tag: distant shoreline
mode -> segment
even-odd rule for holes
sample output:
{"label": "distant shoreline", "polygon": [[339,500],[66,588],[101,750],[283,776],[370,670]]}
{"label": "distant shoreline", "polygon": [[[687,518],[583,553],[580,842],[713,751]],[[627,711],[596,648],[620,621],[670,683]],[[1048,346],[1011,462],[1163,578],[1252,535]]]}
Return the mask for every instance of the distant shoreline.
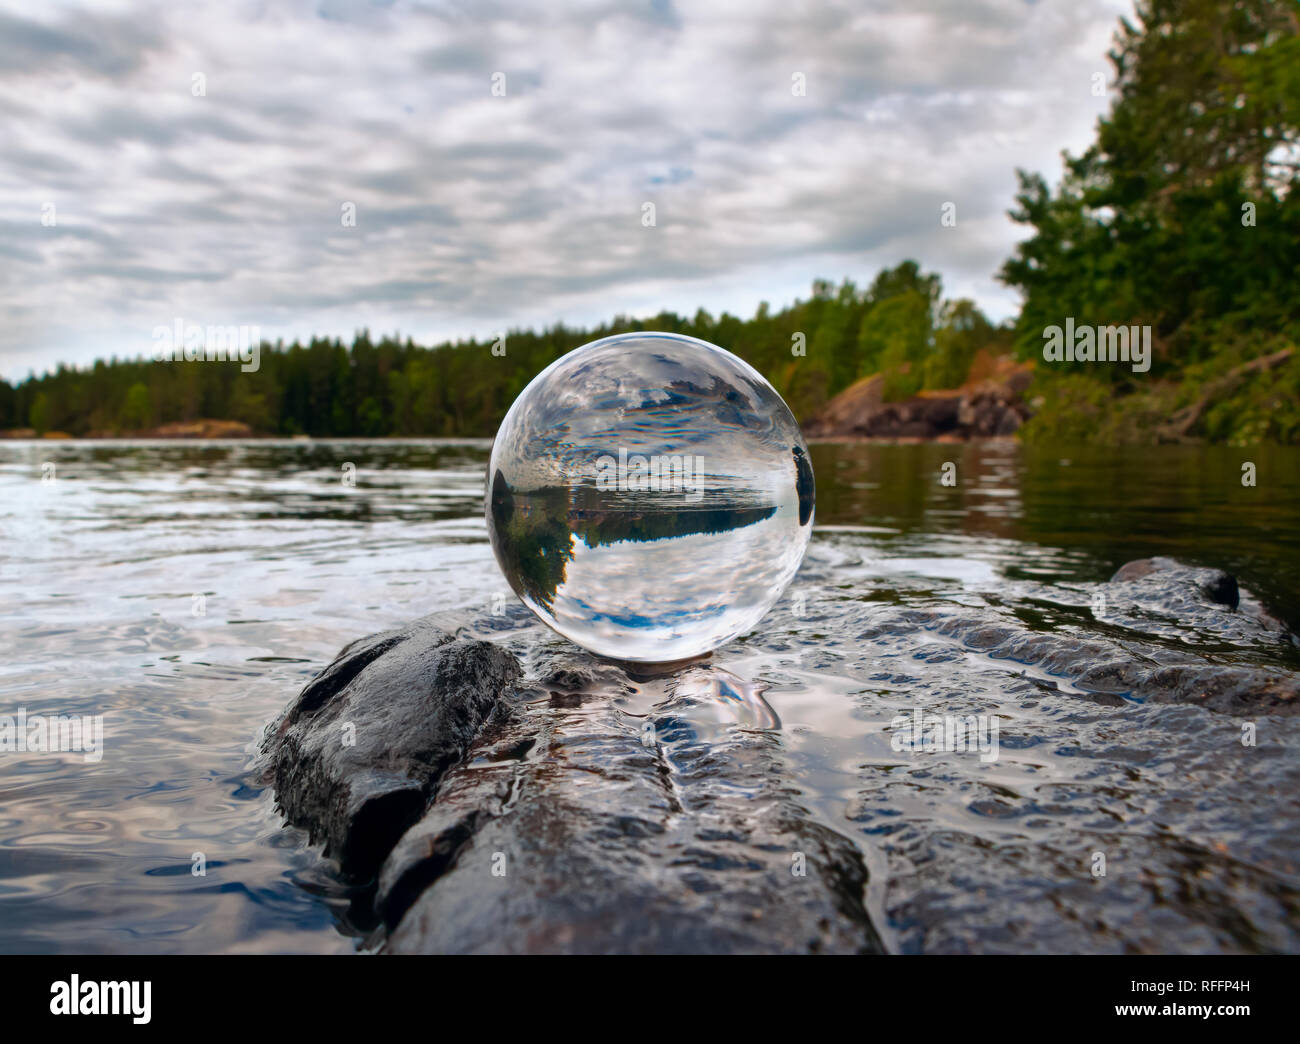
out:
{"label": "distant shoreline", "polygon": [[[256,433],[209,435],[166,435],[151,433],[75,436],[61,432],[50,432],[43,435],[0,432],[0,443],[55,445],[63,443],[188,443],[201,444],[224,443],[268,443],[295,444],[340,442],[411,443],[492,443],[492,436],[395,436],[332,435],[318,436]],[[872,435],[843,434],[814,435],[803,432],[808,444],[872,444],[887,445],[989,443],[1016,443],[1020,440],[1014,435],[974,435],[966,436],[944,433],[936,436]]]}
{"label": "distant shoreline", "polygon": [[491,443],[491,436],[385,436],[339,435],[317,436],[265,434],[207,436],[172,436],[145,434],[123,435],[96,435],[74,436],[64,433],[49,433],[45,435],[16,436],[0,432],[0,443],[55,445],[66,443],[189,443],[202,444],[225,443],[279,443],[374,442],[410,443],[419,442],[450,443]]}

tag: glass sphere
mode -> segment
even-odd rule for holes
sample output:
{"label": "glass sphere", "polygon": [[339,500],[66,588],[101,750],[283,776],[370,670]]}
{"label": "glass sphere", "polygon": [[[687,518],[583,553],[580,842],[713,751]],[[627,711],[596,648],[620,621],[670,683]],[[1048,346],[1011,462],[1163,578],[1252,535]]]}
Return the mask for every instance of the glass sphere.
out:
{"label": "glass sphere", "polygon": [[762,375],[736,355],[701,340],[669,333],[631,332],[594,341],[561,357],[532,380],[509,409],[494,442],[488,467],[487,524],[496,558],[512,589],[550,628],[593,653],[622,661],[660,663],[698,656],[751,629],[777,601],[799,567],[811,534],[814,503],[813,475],[806,446],[789,408]]}

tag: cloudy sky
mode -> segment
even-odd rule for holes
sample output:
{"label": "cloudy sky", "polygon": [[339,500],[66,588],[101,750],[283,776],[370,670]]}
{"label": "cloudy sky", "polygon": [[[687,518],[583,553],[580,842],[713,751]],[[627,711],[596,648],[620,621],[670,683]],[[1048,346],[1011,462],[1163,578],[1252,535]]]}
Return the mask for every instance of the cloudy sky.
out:
{"label": "cloudy sky", "polygon": [[[814,276],[868,282],[877,269],[910,256],[942,274],[948,294],[974,296],[994,318],[1012,313],[1017,299],[992,276],[1022,232],[1007,219],[1017,165],[1059,175],[1059,150],[1083,148],[1107,100],[1092,93],[1123,0],[779,0],[502,3],[371,0],[62,3],[0,0],[0,375],[12,380],[60,363],[146,353],[159,324],[258,325],[266,338],[398,331],[422,341],[493,334],[501,329],[705,308],[748,316],[763,299],[776,308],[806,294]],[[956,228],[940,225],[944,203],[956,204]],[[645,203],[655,204],[655,226],[644,227]]]}

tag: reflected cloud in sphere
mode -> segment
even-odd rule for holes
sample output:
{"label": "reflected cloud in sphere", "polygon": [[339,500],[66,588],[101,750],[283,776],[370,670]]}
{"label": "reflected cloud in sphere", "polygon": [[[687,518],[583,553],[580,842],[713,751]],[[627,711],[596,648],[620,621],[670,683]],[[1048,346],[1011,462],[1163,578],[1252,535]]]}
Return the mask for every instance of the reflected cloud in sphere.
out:
{"label": "reflected cloud in sphere", "polygon": [[751,629],[775,603],[798,569],[810,536],[813,518],[813,474],[798,424],[778,394],[758,372],[733,354],[703,341],[675,334],[635,332],[597,340],[562,357],[535,378],[511,407],[498,432],[488,467],[487,521],[496,557],[513,590],[549,627],[594,653],[629,662],[666,662],[700,655]]}

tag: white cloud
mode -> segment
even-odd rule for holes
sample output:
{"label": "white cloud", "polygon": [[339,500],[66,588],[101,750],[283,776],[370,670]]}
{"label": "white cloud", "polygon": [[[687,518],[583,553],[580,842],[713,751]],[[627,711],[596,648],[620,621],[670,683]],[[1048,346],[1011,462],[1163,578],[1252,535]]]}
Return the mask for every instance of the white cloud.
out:
{"label": "white cloud", "polygon": [[[814,276],[867,282],[878,268],[910,256],[943,274],[948,292],[974,296],[998,317],[1014,309],[1014,297],[992,278],[1020,232],[1007,218],[1017,165],[1056,174],[1060,149],[1083,147],[1106,100],[1090,94],[1121,5],[1112,0],[1056,4],[1001,0],[900,0],[896,3],[587,3],[579,5],[369,2],[47,5],[0,3],[0,372],[11,379],[62,362],[147,351],[151,329],[179,317],[205,324],[258,324],[267,337],[399,331],[423,341],[536,325],[699,308],[749,315],[762,298],[778,306],[806,293]],[[958,228],[940,227],[940,205],[957,203]],[[641,227],[644,201],[656,203],[657,227]],[[343,203],[356,204],[356,228],[340,224]],[[492,96],[492,73],[505,72],[507,96]],[[806,76],[807,96],[791,95],[793,73]],[[194,74],[206,77],[206,97],[191,94]],[[54,205],[57,225],[41,224],[45,204]]]}

